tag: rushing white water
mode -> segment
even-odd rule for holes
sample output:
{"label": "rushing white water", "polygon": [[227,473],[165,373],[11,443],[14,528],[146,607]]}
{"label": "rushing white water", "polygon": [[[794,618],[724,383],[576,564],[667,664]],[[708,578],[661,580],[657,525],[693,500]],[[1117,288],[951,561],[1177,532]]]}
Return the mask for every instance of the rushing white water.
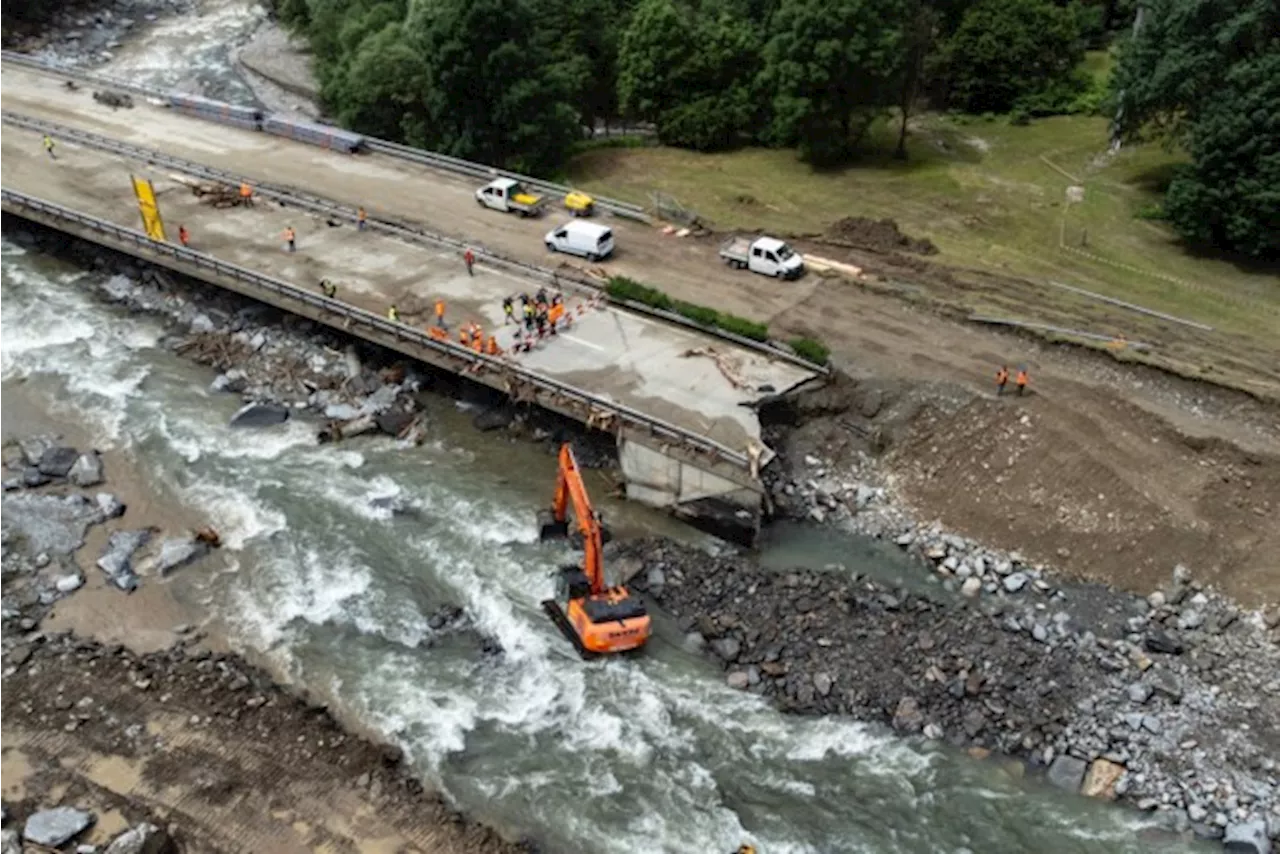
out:
{"label": "rushing white water", "polygon": [[[534,513],[548,498],[552,463],[537,451],[454,426],[452,403],[441,401],[432,442],[416,449],[382,438],[319,447],[302,420],[263,430],[232,430],[224,426],[239,401],[207,390],[211,375],[156,347],[160,326],[96,302],[86,289],[92,276],[26,253],[6,242],[3,257],[3,378],[26,383],[23,398],[86,427],[99,443],[129,452],[157,486],[207,516],[224,535],[234,569],[216,574],[193,566],[184,577],[240,644],[270,656],[295,678],[401,745],[421,772],[464,807],[504,828],[537,836],[558,852],[723,852],[750,838],[768,852],[939,851],[1147,851],[1134,833],[1136,816],[1046,791],[1008,776],[996,766],[937,751],[848,720],[785,717],[754,696],[728,689],[718,671],[682,646],[681,632],[660,618],[649,653],[635,660],[582,663],[537,607],[567,551],[537,544]],[[427,617],[445,602],[461,605],[505,652],[486,656],[471,638],[432,630]],[[370,502],[393,497],[410,512],[395,514]]]}

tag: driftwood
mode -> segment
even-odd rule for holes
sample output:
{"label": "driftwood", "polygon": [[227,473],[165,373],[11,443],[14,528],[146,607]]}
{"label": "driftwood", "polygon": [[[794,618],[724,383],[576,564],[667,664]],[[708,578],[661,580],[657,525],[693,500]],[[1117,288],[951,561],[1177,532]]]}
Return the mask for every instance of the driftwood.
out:
{"label": "driftwood", "polygon": [[748,382],[741,376],[731,358],[712,347],[698,347],[686,351],[681,354],[682,357],[704,356],[713,360],[724,377],[738,390],[751,388]]}

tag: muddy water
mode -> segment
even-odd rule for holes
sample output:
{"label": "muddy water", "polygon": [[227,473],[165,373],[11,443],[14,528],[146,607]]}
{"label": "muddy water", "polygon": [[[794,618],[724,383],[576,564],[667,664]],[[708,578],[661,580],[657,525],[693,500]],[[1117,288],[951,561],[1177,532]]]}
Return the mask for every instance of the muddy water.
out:
{"label": "muddy water", "polygon": [[[99,446],[126,454],[158,493],[218,527],[227,545],[219,561],[181,574],[172,582],[176,596],[220,622],[233,643],[262,655],[355,718],[400,744],[424,776],[476,816],[565,852],[718,852],[752,839],[766,852],[987,851],[1099,852],[1169,850],[1169,844],[1140,842],[1137,816],[1048,791],[991,763],[981,763],[849,721],[785,718],[752,696],[727,689],[720,672],[682,645],[681,632],[661,618],[648,654],[639,660],[581,663],[547,621],[537,603],[552,592],[552,571],[569,553],[537,544],[534,514],[548,500],[553,463],[542,451],[471,431],[468,414],[444,399],[433,406],[433,440],[416,450],[383,438],[320,448],[302,420],[263,431],[230,431],[224,426],[238,401],[207,391],[211,375],[158,348],[159,325],[101,305],[87,295],[88,274],[5,243],[3,258],[3,376],[8,404],[39,410],[31,418],[73,424]],[[139,77],[154,65],[158,83],[211,75],[224,96],[238,87],[214,66],[193,77],[173,65],[184,35],[177,27],[161,39],[165,49],[121,51]],[[488,658],[472,643],[432,632],[426,617],[444,603],[461,603],[506,651]],[[671,533],[716,545],[644,510],[603,500],[615,528]],[[870,548],[842,555],[845,564],[870,571],[883,557]],[[394,496],[412,512],[393,515],[370,502]],[[204,13],[234,19],[236,7],[205,3]],[[805,549],[791,542],[779,561],[793,561]],[[207,41],[190,45],[193,56],[213,56]]]}

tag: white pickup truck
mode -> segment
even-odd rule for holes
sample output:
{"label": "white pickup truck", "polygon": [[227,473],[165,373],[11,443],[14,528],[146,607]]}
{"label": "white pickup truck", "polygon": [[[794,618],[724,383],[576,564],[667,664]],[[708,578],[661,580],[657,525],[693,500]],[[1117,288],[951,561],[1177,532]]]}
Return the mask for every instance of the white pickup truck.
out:
{"label": "white pickup truck", "polygon": [[759,274],[788,279],[795,279],[803,275],[805,268],[802,257],[781,240],[764,236],[754,239],[747,237],[735,236],[726,241],[719,250],[719,255],[731,266],[741,269],[748,269]]}
{"label": "white pickup truck", "polygon": [[545,205],[545,198],[529,192],[520,182],[509,178],[498,178],[476,191],[475,198],[481,206],[506,212],[516,212],[524,216],[538,216]]}

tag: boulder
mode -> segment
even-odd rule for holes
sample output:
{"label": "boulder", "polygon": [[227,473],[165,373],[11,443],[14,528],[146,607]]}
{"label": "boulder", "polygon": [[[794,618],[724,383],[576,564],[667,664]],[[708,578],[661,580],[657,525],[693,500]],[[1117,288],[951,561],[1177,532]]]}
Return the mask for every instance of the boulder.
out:
{"label": "boulder", "polygon": [[1177,637],[1167,632],[1159,630],[1154,630],[1146,635],[1144,639],[1144,646],[1148,651],[1162,654],[1179,655],[1184,652],[1185,646]]}
{"label": "boulder", "polygon": [[739,670],[728,673],[726,680],[729,687],[739,690],[744,690],[750,686],[750,677],[748,671]]}
{"label": "boulder", "polygon": [[215,377],[210,387],[211,391],[239,394],[244,392],[248,385],[246,373],[238,369],[232,369]]}
{"label": "boulder", "polygon": [[149,823],[142,823],[123,832],[114,839],[106,849],[104,854],[170,854],[176,849],[173,841],[167,832]]}
{"label": "boulder", "polygon": [[727,637],[715,640],[711,643],[711,647],[718,657],[727,663],[735,661],[739,656],[741,648],[740,642],[736,639],[731,637]]}
{"label": "boulder", "polygon": [[32,553],[71,554],[83,546],[86,529],[101,520],[96,506],[85,497],[78,494],[62,496],[26,492],[5,495],[3,502],[3,513],[7,528],[23,534]]}
{"label": "boulder", "polygon": [[397,385],[382,385],[366,398],[360,407],[361,414],[376,415],[389,410],[394,404],[401,388]]}
{"label": "boulder", "polygon": [[62,478],[66,477],[77,461],[80,455],[76,449],[66,446],[54,446],[45,450],[40,459],[38,466],[40,473],[53,478]]}
{"label": "boulder", "polygon": [[1253,819],[1248,821],[1228,824],[1223,840],[1224,844],[1224,850],[1241,854],[1267,854],[1271,849],[1268,837],[1266,823],[1261,819]]}
{"label": "boulder", "polygon": [[961,586],[961,594],[970,598],[977,596],[981,592],[983,583],[979,577],[971,576],[964,580]]}
{"label": "boulder", "polygon": [[132,555],[150,540],[151,532],[148,528],[132,531],[117,531],[112,533],[103,554],[97,561],[97,565],[111,580],[121,590],[131,591],[137,587],[138,579],[131,566]]}
{"label": "boulder", "polygon": [[80,588],[85,582],[84,577],[78,572],[74,572],[57,578],[54,583],[54,587],[59,593],[68,594]]}
{"label": "boulder", "polygon": [[19,448],[26,463],[31,466],[38,466],[45,452],[56,445],[56,438],[49,436],[34,436],[19,440]]}
{"label": "boulder", "polygon": [[1083,760],[1063,754],[1056,757],[1050,766],[1047,776],[1050,783],[1056,787],[1069,792],[1079,792],[1086,772],[1086,764]]}
{"label": "boulder", "polygon": [[20,840],[16,830],[10,829],[6,829],[0,832],[0,854],[23,854]]}
{"label": "boulder", "polygon": [[916,733],[922,730],[925,718],[919,708],[918,702],[914,697],[904,696],[899,701],[892,716],[892,726],[898,731],[908,733]]}
{"label": "boulder", "polygon": [[95,818],[92,813],[70,807],[63,806],[37,812],[28,818],[23,830],[23,837],[25,841],[50,848],[58,848],[84,831],[94,823]]}
{"label": "boulder", "polygon": [[393,437],[400,437],[412,424],[417,416],[413,413],[401,410],[390,410],[377,415],[375,419],[378,429],[382,432]]}
{"label": "boulder", "polygon": [[34,466],[30,466],[23,470],[21,484],[25,488],[36,488],[50,482],[50,478],[40,471],[38,467]]}
{"label": "boulder", "polygon": [[139,563],[138,571],[147,574],[156,574],[163,576],[204,556],[211,550],[208,543],[197,540],[194,536],[187,535],[179,537],[169,537],[164,540],[155,554]]}
{"label": "boulder", "polygon": [[820,696],[825,697],[829,696],[833,686],[834,681],[830,675],[825,672],[817,672],[813,678],[814,686]]}
{"label": "boulder", "polygon": [[1086,796],[1114,800],[1116,796],[1115,786],[1126,770],[1124,766],[1103,758],[1093,760],[1089,767],[1080,792]]}
{"label": "boulder", "polygon": [[356,407],[352,405],[343,403],[335,403],[325,407],[323,413],[325,418],[332,420],[343,422],[352,420],[356,418],[360,415],[360,410]]}
{"label": "boulder", "polygon": [[104,520],[114,519],[124,514],[126,507],[117,497],[109,493],[104,492],[96,495],[95,500]]}
{"label": "boulder", "polygon": [[515,413],[508,407],[503,406],[482,411],[471,420],[474,428],[483,432],[506,428],[514,421]]}
{"label": "boulder", "polygon": [[1015,593],[1023,589],[1028,582],[1028,578],[1026,574],[1021,572],[1014,572],[1005,577],[1002,582],[1005,590],[1010,593]]}
{"label": "boulder", "polygon": [[77,486],[84,487],[94,486],[103,482],[104,476],[102,459],[97,451],[91,451],[80,455],[70,470],[67,476],[70,481]]}
{"label": "boulder", "polygon": [[256,427],[269,426],[282,423],[289,418],[290,410],[283,406],[265,403],[249,403],[239,410],[230,418],[229,427]]}

